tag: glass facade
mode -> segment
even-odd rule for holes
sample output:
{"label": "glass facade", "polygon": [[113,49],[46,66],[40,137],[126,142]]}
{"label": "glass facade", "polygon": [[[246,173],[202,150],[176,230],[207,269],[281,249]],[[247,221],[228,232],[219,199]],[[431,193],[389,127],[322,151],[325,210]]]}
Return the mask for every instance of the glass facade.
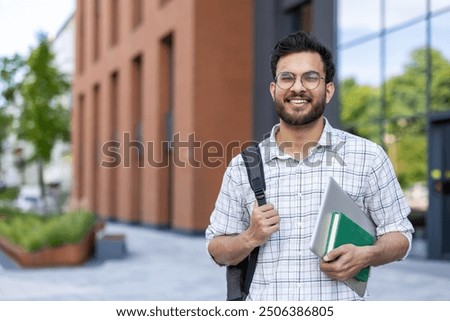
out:
{"label": "glass facade", "polygon": [[338,0],[338,80],[340,88],[340,112],[343,128],[381,144],[389,154],[403,188],[407,189],[419,182],[425,184],[427,177],[427,115],[431,113],[450,110],[450,0],[371,0],[367,1],[351,0]]}

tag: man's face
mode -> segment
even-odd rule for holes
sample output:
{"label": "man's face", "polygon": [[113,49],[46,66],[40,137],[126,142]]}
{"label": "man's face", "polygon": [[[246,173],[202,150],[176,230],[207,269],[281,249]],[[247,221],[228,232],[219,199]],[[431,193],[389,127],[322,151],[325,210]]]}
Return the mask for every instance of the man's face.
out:
{"label": "man's face", "polygon": [[273,82],[270,85],[270,91],[276,106],[276,111],[280,118],[280,120],[290,126],[298,127],[304,125],[309,124],[320,118],[323,114],[325,106],[331,99],[334,92],[334,87],[333,83],[326,84],[324,79],[320,79],[318,87],[314,89],[308,89],[304,87],[300,80],[301,76],[305,73],[313,71],[318,73],[321,77],[325,77],[324,65],[319,54],[311,52],[301,52],[289,54],[283,57],[278,61],[276,74],[283,72],[289,72],[295,75],[295,81],[291,88],[287,89],[282,89]]}

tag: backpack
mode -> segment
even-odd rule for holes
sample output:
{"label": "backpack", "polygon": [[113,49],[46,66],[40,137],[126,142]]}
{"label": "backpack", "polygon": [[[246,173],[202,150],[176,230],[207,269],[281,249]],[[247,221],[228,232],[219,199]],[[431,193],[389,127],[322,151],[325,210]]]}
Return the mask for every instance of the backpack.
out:
{"label": "backpack", "polygon": [[[226,278],[227,280],[227,301],[244,301],[248,294],[255,270],[259,250],[259,246],[252,250],[252,251],[248,257],[238,264],[233,266],[227,266]],[[264,192],[266,188],[265,183],[263,165],[261,154],[258,145],[254,144],[245,149],[241,154],[244,160],[247,171],[249,182],[254,193],[259,206],[266,204],[266,200]]]}

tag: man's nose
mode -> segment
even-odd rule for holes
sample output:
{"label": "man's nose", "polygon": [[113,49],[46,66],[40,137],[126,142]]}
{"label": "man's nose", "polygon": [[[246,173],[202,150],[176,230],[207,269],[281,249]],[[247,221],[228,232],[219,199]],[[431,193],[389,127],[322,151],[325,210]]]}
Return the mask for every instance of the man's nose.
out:
{"label": "man's nose", "polygon": [[306,89],[303,85],[301,80],[301,76],[296,76],[293,84],[291,88],[289,88],[293,91],[298,92],[305,91]]}

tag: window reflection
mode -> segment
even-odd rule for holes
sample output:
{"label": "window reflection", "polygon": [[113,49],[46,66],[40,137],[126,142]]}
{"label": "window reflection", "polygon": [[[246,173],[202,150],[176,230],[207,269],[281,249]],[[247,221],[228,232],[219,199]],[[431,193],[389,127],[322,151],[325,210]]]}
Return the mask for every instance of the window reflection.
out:
{"label": "window reflection", "polygon": [[[361,37],[378,32],[381,28],[380,19],[380,0],[368,0],[364,1],[356,0],[338,0],[338,19],[339,23],[338,40],[339,44],[343,44]],[[370,19],[368,19],[368,13],[370,13]]]}
{"label": "window reflection", "polygon": [[[450,111],[450,42],[448,37],[450,29],[450,0],[388,0],[372,1],[340,0],[338,4],[338,53],[339,97],[342,124],[344,128],[383,145],[392,160],[402,187],[407,188],[416,182],[425,181],[427,164],[427,103],[429,98],[431,112]],[[428,1],[431,5],[431,16],[426,15]],[[427,40],[427,26],[430,27],[431,37]],[[384,18],[384,30],[380,30]],[[381,12],[383,2],[385,11]],[[432,70],[428,69],[432,61]]]}
{"label": "window reflection", "polygon": [[435,17],[431,20],[431,28],[432,32],[431,37],[431,47],[441,52],[446,58],[450,60],[450,40],[449,36],[450,32],[450,11]]}
{"label": "window reflection", "polygon": [[342,123],[346,130],[380,143],[381,141],[381,134],[380,119],[381,115],[380,100],[380,85],[381,81],[380,72],[380,52],[379,39],[365,42],[360,45],[356,46],[340,51],[338,69],[340,94],[341,118]]}
{"label": "window reflection", "polygon": [[443,111],[450,110],[450,91],[449,87],[450,81],[450,42],[448,38],[450,27],[450,12],[434,17],[431,21],[431,28],[432,32],[431,39],[431,44],[432,50],[431,54],[432,68],[432,79],[430,88],[431,94],[431,111]]}
{"label": "window reflection", "polygon": [[449,8],[450,6],[450,0],[430,0],[431,2],[431,10],[432,12],[446,8]]}
{"label": "window reflection", "polygon": [[379,39],[368,41],[356,46],[341,50],[340,52],[338,68],[340,77],[341,79],[353,77],[358,83],[378,86],[381,80],[380,73],[380,52]]}
{"label": "window reflection", "polygon": [[385,0],[385,17],[386,21],[385,24],[386,28],[389,28],[399,24],[401,24],[413,19],[426,15],[426,0],[413,0],[415,1],[407,0]]}
{"label": "window reflection", "polygon": [[424,113],[426,109],[425,106],[426,98],[426,70],[427,66],[426,57],[426,25],[424,21],[410,27],[388,34],[386,38],[386,101],[387,103],[386,116],[391,117],[397,116],[412,115],[416,113]]}

